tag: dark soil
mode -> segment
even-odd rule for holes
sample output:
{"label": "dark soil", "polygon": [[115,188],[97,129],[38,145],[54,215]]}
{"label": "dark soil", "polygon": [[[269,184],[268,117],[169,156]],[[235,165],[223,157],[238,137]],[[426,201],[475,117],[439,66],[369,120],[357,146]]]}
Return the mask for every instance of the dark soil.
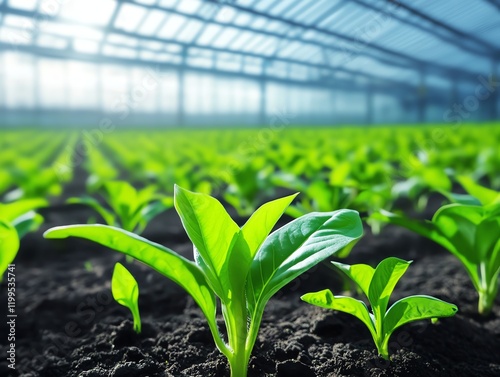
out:
{"label": "dark soil", "polygon": [[[130,312],[113,301],[110,290],[110,281],[115,261],[123,261],[123,256],[90,243],[77,240],[48,241],[41,238],[42,231],[52,226],[85,221],[93,214],[83,207],[58,205],[43,211],[47,221],[42,230],[26,237],[16,261],[17,295],[16,344],[16,371],[10,370],[3,356],[7,354],[5,313],[1,322],[0,376],[80,377],[229,376],[226,360],[217,351],[205,321],[195,304],[179,287],[159,274],[136,262],[128,266],[139,282],[143,333],[137,336],[133,331]],[[342,284],[336,273],[325,264],[321,264],[291,283],[274,297],[268,305],[249,367],[249,377],[280,376],[500,376],[500,301],[489,318],[480,318],[476,313],[477,296],[464,270],[456,259],[430,242],[400,228],[386,227],[380,236],[374,237],[367,231],[346,262],[376,264],[385,257],[394,256],[415,260],[396,288],[392,300],[411,294],[429,294],[457,304],[460,312],[454,317],[443,319],[434,325],[424,321],[406,325],[393,335],[391,348],[393,356],[390,363],[378,357],[368,331],[360,321],[346,314],[316,308],[300,301],[299,296],[307,292],[330,288],[336,293],[342,293]],[[144,235],[187,256],[191,254],[191,246],[173,209],[158,218]],[[0,299],[3,314],[7,300],[5,280],[0,289]]]}

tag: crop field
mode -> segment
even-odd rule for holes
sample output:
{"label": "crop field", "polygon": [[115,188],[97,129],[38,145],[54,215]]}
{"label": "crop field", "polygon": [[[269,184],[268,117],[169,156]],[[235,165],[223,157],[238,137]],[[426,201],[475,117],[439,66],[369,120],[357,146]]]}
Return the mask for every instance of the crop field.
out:
{"label": "crop field", "polygon": [[0,354],[12,356],[0,359],[0,376],[81,377],[229,376],[233,377],[344,376],[500,376],[500,299],[498,295],[500,258],[500,123],[486,123],[348,127],[291,126],[279,123],[260,128],[180,129],[133,129],[89,128],[85,130],[1,130],[0,144],[0,301],[8,304],[0,328],[10,341],[0,341]]}

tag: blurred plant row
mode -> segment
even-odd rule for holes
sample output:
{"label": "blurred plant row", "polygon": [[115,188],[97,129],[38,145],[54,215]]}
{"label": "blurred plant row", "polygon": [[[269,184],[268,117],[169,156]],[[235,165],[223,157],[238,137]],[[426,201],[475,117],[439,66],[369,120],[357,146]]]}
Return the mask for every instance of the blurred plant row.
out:
{"label": "blurred plant row", "polygon": [[[63,192],[64,186],[73,180],[75,172],[86,175],[87,192],[90,196],[101,193],[111,206],[110,197],[118,197],[108,183],[112,181],[125,180],[138,189],[148,188],[142,195],[144,202],[155,197],[172,206],[173,184],[195,191],[216,196],[235,208],[239,215],[248,216],[261,204],[285,191],[301,192],[301,199],[286,211],[294,218],[312,211],[329,211],[347,207],[370,215],[380,209],[395,210],[402,203],[411,204],[415,210],[424,210],[431,192],[451,193],[456,186],[456,176],[465,175],[493,189],[500,189],[500,154],[497,149],[500,142],[500,128],[494,125],[468,125],[456,130],[446,129],[441,126],[321,129],[243,130],[123,131],[101,136],[92,132],[50,132],[4,131],[0,143],[0,198],[5,202],[29,198],[58,198]],[[371,221],[373,229],[378,230],[377,222]],[[123,195],[130,197],[130,188]],[[87,204],[94,205],[86,198]]]}

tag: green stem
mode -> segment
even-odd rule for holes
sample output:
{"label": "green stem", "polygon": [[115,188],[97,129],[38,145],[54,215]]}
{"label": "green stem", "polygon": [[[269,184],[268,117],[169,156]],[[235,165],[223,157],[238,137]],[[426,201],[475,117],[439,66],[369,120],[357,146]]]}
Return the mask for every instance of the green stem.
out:
{"label": "green stem", "polygon": [[134,331],[138,334],[142,333],[141,332],[142,327],[141,323],[141,319],[138,307],[135,307],[132,313],[133,315],[134,327]]}
{"label": "green stem", "polygon": [[489,314],[491,311],[496,294],[491,294],[487,290],[485,291],[479,291],[478,311],[479,313],[480,314],[485,316]]}
{"label": "green stem", "polygon": [[389,341],[389,337],[385,337],[387,338],[381,338],[379,342],[377,342],[377,348],[379,355],[380,356],[386,360],[389,360],[389,351],[388,347]]}
{"label": "green stem", "polygon": [[245,303],[234,302],[229,306],[225,308],[224,304],[222,309],[228,332],[228,341],[232,351],[228,361],[230,365],[231,377],[246,377],[248,368],[249,356],[247,356],[246,343],[248,335],[247,322],[246,307]]}
{"label": "green stem", "polygon": [[375,341],[378,353],[381,357],[387,360],[389,359],[389,352],[388,348],[389,338],[384,336],[383,325],[384,316],[383,315],[380,307],[376,306],[373,310],[375,318],[376,318],[375,329],[377,339]]}
{"label": "green stem", "polygon": [[479,296],[478,307],[478,312],[482,315],[486,316],[490,313],[493,306],[494,301],[498,293],[498,273],[494,274],[490,281],[488,281],[487,273],[487,269],[485,263],[480,263],[480,288],[478,291]]}
{"label": "green stem", "polygon": [[249,359],[246,358],[246,354],[244,350],[241,352],[237,352],[229,359],[228,359],[230,367],[230,377],[247,377],[248,363]]}

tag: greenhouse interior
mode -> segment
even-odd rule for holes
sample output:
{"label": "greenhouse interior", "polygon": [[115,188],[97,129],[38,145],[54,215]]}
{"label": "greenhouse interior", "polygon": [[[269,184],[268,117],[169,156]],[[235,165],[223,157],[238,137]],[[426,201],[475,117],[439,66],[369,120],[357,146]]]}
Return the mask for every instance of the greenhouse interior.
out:
{"label": "greenhouse interior", "polygon": [[189,377],[500,376],[500,363],[500,153],[500,0],[0,0],[0,305],[1,309],[0,376],[17,377]]}

